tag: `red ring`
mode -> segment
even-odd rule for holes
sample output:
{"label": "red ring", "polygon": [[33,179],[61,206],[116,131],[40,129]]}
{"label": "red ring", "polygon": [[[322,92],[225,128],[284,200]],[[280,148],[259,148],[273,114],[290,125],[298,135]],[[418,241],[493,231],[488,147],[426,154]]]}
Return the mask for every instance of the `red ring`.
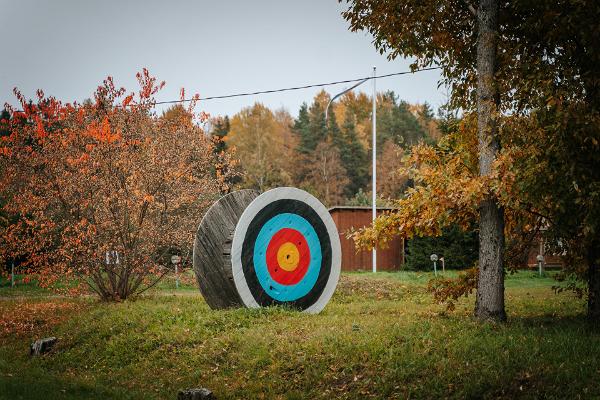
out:
{"label": "red ring", "polygon": [[[310,261],[310,250],[306,240],[300,232],[291,228],[282,228],[274,234],[269,242],[266,253],[266,263],[270,276],[278,283],[284,285],[294,285],[301,281],[307,272]],[[292,271],[286,271],[280,267],[276,257],[280,246],[287,242],[295,244],[299,252],[299,260],[297,268]]]}

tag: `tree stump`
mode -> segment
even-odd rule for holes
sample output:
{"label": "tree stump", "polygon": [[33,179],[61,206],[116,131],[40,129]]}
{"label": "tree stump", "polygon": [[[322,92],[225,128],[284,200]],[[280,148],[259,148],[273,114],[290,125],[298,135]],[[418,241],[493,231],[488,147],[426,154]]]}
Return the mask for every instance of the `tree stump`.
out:
{"label": "tree stump", "polygon": [[313,313],[321,311],[330,299],[338,282],[341,265],[341,254],[339,233],[327,209],[315,197],[304,191],[294,188],[284,187],[270,190],[262,194],[249,190],[234,192],[223,197],[210,207],[199,226],[194,245],[194,267],[200,290],[210,307],[216,309],[241,306],[254,308],[275,305],[283,305]]}
{"label": "tree stump", "polygon": [[57,337],[50,337],[46,338],[37,340],[30,345],[30,356],[37,356],[46,353],[50,351],[57,341]]}

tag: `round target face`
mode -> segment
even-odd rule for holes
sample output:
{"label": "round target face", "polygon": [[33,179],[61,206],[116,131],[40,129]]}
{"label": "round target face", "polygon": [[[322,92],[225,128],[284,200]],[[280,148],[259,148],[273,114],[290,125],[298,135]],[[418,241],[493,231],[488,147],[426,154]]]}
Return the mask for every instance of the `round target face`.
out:
{"label": "round target face", "polygon": [[308,193],[299,189],[286,187],[271,190],[260,195],[246,208],[239,220],[234,233],[231,256],[234,282],[244,304],[249,307],[257,307],[284,304],[310,312],[319,312],[327,303],[331,297],[339,279],[341,259],[340,243],[338,233],[327,209],[314,197]]}

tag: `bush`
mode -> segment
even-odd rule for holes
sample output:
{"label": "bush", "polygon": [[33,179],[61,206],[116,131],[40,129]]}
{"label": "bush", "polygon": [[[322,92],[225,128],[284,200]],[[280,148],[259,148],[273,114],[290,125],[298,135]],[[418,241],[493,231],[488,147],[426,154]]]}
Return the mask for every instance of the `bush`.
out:
{"label": "bush", "polygon": [[[439,258],[444,258],[445,266],[448,269],[463,269],[472,267],[478,258],[478,234],[474,231],[464,232],[457,225],[444,230],[442,235],[438,237],[416,237],[408,241],[407,246],[407,254],[405,267],[409,270],[430,270],[434,267],[430,259],[431,254],[437,254]],[[438,268],[441,269],[441,264],[438,260]]]}

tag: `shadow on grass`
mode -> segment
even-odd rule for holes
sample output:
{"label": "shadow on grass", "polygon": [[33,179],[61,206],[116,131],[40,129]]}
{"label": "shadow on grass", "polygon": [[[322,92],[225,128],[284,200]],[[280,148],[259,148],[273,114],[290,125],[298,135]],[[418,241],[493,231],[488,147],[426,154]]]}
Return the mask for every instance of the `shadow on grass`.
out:
{"label": "shadow on grass", "polygon": [[10,376],[10,374],[3,374],[0,378],[0,399],[25,399],[30,400],[69,399],[134,399],[141,398],[141,396],[129,390],[108,389],[105,387],[97,386],[85,383],[57,377],[50,373],[46,373],[34,367],[28,366],[26,375],[16,372]]}
{"label": "shadow on grass", "polygon": [[580,333],[584,331],[595,336],[600,335],[600,325],[590,323],[585,314],[584,313],[572,315],[562,316],[550,313],[531,316],[510,316],[508,320],[508,324],[513,327],[534,328],[550,328],[557,331],[572,331]]}

